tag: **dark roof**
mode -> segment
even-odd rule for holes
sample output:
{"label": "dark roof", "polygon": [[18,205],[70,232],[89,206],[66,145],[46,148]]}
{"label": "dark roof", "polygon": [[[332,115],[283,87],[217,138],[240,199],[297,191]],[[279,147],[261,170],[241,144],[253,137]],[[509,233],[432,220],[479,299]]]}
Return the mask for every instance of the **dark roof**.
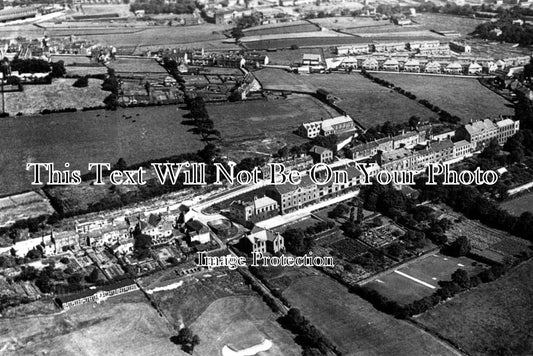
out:
{"label": "dark roof", "polygon": [[315,144],[310,150],[310,152],[317,154],[321,154],[320,155],[326,152],[332,152],[332,151],[326,148],[321,146],[316,146]]}
{"label": "dark roof", "polygon": [[272,190],[276,190],[281,194],[285,194],[296,190],[301,187],[308,187],[314,185],[315,185],[308,176],[303,176],[300,183],[301,184],[295,185],[289,183],[274,185],[267,186],[267,189]]}
{"label": "dark roof", "polygon": [[197,220],[190,220],[185,224],[187,228],[188,229],[193,230],[197,232],[204,232],[203,230],[207,229],[207,227],[199,221]]}
{"label": "dark roof", "polygon": [[161,216],[153,214],[150,214],[149,218],[148,219],[148,224],[150,224],[152,226],[156,227],[162,219]]}

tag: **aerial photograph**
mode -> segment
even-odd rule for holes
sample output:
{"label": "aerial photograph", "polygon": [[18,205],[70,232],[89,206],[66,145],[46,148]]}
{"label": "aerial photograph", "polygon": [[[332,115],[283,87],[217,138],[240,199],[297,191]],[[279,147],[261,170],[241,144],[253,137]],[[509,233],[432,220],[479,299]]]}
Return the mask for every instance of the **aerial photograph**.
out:
{"label": "aerial photograph", "polygon": [[533,344],[533,0],[0,0],[0,355],[110,356],[532,356]]}

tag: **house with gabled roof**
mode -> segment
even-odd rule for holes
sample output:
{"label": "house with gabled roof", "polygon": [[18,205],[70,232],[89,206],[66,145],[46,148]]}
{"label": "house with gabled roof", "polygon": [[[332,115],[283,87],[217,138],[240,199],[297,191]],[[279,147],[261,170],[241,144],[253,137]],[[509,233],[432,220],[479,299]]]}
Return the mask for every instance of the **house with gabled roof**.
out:
{"label": "house with gabled roof", "polygon": [[420,72],[420,63],[418,60],[414,59],[409,59],[404,65],[403,67],[404,71],[409,72]]}
{"label": "house with gabled roof", "polygon": [[383,63],[382,68],[383,70],[388,71],[399,71],[399,64],[398,60],[391,58],[389,58]]}
{"label": "house with gabled roof", "polygon": [[458,62],[453,62],[448,65],[447,65],[445,69],[446,73],[451,74],[462,74],[463,72],[463,66]]}
{"label": "house with gabled roof", "polygon": [[377,59],[373,57],[369,57],[365,59],[362,64],[362,68],[366,70],[374,70],[374,71],[379,69],[379,64]]}
{"label": "house with gabled roof", "polygon": [[433,61],[429,61],[425,66],[425,67],[424,71],[427,73],[441,73],[442,69],[441,65],[439,62]]}
{"label": "house with gabled roof", "polygon": [[268,252],[274,254],[281,252],[285,250],[284,239],[282,235],[278,232],[273,232],[273,231],[255,226],[250,232],[242,236],[239,242],[239,248],[244,252],[248,254],[257,253],[262,253],[264,254]]}
{"label": "house with gabled roof", "polygon": [[482,72],[482,66],[479,64],[475,62],[472,62],[468,67],[468,74],[475,75],[473,74],[478,74]]}

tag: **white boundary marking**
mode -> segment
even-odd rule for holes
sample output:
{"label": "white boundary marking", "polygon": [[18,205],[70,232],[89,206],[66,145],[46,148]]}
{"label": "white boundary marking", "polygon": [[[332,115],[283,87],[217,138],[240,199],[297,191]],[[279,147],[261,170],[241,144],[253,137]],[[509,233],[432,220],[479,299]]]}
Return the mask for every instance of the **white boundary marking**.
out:
{"label": "white boundary marking", "polygon": [[436,287],[432,285],[418,279],[402,272],[398,270],[394,270],[394,272],[398,274],[422,285],[432,289],[436,289]]}

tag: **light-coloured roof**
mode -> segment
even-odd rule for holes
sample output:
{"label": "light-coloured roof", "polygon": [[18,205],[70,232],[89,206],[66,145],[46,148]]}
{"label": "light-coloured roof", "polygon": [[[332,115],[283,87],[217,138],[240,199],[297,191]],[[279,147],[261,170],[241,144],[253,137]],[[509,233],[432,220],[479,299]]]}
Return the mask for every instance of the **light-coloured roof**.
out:
{"label": "light-coloured roof", "polygon": [[467,124],[465,125],[465,129],[468,133],[472,134],[476,134],[480,133],[484,131],[488,131],[496,128],[496,126],[491,120],[487,119],[483,120],[481,120],[474,122],[471,124]]}
{"label": "light-coloured roof", "polygon": [[502,127],[512,125],[516,124],[514,123],[516,122],[510,119],[505,119],[503,120],[497,121],[496,124],[498,127]]}
{"label": "light-coloured roof", "polygon": [[321,55],[319,54],[303,54],[303,60],[316,60],[320,61],[321,59]]}
{"label": "light-coloured roof", "polygon": [[255,199],[254,202],[256,210],[257,209],[276,204],[276,201],[270,197],[264,196],[265,197]]}

